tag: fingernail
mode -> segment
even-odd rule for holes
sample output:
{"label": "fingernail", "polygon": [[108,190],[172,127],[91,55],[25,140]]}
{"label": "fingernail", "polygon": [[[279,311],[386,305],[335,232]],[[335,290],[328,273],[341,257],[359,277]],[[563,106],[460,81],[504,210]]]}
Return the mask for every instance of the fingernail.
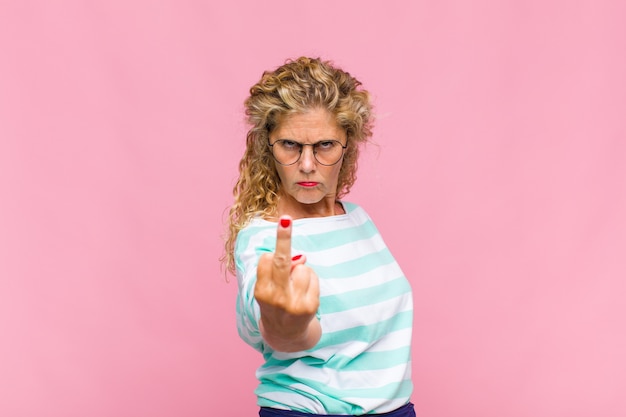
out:
{"label": "fingernail", "polygon": [[296,261],[302,257],[302,255],[300,254],[298,255],[297,255],[293,257],[292,256],[292,261]]}
{"label": "fingernail", "polygon": [[291,224],[291,220],[287,218],[283,218],[280,220],[280,224],[283,228],[287,228]]}

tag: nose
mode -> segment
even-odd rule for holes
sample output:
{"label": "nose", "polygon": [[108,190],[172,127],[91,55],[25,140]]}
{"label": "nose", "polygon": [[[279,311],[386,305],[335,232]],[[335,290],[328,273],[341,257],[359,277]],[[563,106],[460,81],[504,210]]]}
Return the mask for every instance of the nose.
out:
{"label": "nose", "polygon": [[301,155],[299,161],[299,165],[300,169],[304,172],[310,172],[314,170],[316,165],[316,160],[314,154],[314,147],[311,145],[304,145],[302,149]]}

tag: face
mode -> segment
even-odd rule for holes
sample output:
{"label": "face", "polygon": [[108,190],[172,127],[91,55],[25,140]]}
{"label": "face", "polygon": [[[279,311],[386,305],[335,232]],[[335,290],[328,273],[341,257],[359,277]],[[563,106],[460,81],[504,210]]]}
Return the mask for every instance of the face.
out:
{"label": "face", "polygon": [[[275,162],[276,168],[281,181],[279,211],[296,217],[319,216],[332,215],[335,205],[338,178],[343,160],[343,156],[336,164],[329,166],[322,165],[315,159],[312,146],[304,146],[300,158],[296,163],[286,166]],[[324,141],[333,140],[339,141],[342,145],[346,145],[347,139],[346,133],[337,123],[331,113],[324,109],[310,109],[305,113],[290,114],[279,119],[277,127],[270,133],[269,137],[272,144],[279,140],[289,140],[305,144],[313,144]]]}

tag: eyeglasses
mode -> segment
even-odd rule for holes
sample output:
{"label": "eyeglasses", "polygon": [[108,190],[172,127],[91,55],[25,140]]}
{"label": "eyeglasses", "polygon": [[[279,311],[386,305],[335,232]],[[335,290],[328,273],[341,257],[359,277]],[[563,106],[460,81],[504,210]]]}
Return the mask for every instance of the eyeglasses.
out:
{"label": "eyeglasses", "polygon": [[340,161],[347,146],[336,140],[325,140],[312,144],[304,144],[291,140],[285,139],[281,139],[272,143],[268,143],[274,157],[279,164],[287,166],[292,165],[299,161],[303,151],[304,146],[311,146],[313,150],[313,154],[317,162],[322,165],[329,166],[334,165]]}

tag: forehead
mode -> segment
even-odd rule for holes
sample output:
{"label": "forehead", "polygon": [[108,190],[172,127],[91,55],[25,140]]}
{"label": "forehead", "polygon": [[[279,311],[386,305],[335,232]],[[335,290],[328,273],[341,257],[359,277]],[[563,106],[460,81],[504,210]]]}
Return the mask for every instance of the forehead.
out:
{"label": "forehead", "polygon": [[307,110],[309,111],[284,115],[277,120],[277,125],[270,136],[276,139],[292,139],[300,141],[309,141],[313,142],[325,139],[345,139],[346,133],[337,122],[333,114],[326,110],[321,108]]}

